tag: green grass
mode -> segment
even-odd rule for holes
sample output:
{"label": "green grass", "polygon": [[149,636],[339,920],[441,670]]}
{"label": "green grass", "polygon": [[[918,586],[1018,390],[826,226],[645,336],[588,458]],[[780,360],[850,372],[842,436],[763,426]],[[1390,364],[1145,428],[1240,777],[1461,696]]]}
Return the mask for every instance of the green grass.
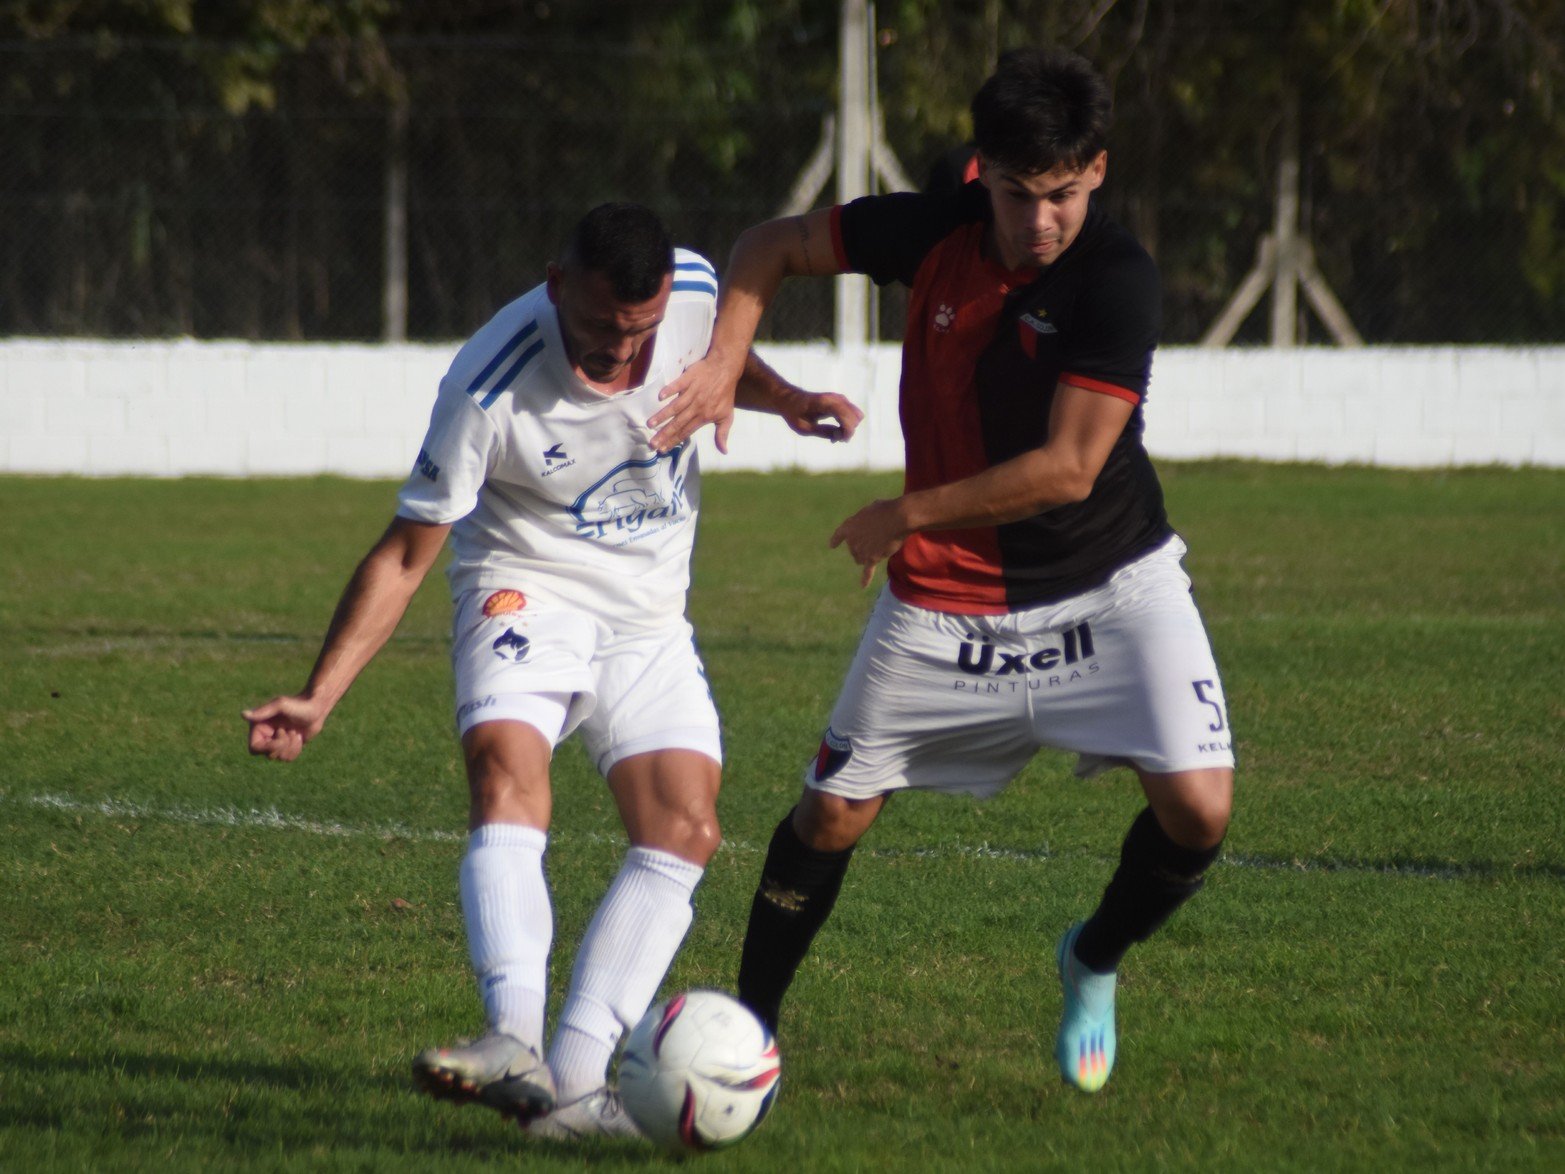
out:
{"label": "green grass", "polygon": [[[789,999],[783,1097],[755,1138],[700,1165],[715,1170],[1565,1169],[1565,474],[1542,471],[1423,473],[1199,463],[1162,470],[1222,666],[1241,759],[1236,812],[1224,862],[1200,899],[1129,960],[1122,985],[1120,1066],[1102,1096],[1072,1094],[1053,1073],[1053,939],[1096,900],[1139,799],[1130,775],[1077,783],[1062,756],[1043,756],[990,804],[921,795],[897,799],[865,842],[838,907]],[[248,759],[239,708],[302,682],[342,582],[392,510],[391,486],[334,480],[157,482],[0,478],[0,932],[0,1169],[635,1170],[678,1164],[636,1147],[543,1150],[484,1112],[420,1100],[405,1080],[412,1051],[479,1027],[454,887],[466,798],[451,728],[445,583],[426,584],[399,633],[296,765]],[[727,840],[697,895],[698,918],[669,984],[730,986],[762,847],[794,796],[871,599],[824,536],[862,501],[894,491],[893,477],[711,476],[691,606],[725,722],[728,762],[721,809]],[[622,849],[612,804],[577,748],[558,755],[551,871],[558,907],[555,985]]]}

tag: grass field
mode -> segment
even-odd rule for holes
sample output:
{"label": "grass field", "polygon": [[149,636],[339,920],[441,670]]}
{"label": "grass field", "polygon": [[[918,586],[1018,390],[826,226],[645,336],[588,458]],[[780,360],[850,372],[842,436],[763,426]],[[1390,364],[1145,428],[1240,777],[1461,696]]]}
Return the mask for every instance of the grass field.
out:
{"label": "grass field", "polygon": [[[1236,814],[1225,857],[1203,896],[1126,963],[1119,1067],[1103,1095],[1085,1098],[1060,1085],[1050,1054],[1058,1006],[1051,947],[1062,926],[1092,907],[1139,801],[1128,773],[1080,784],[1061,757],[1043,757],[991,804],[910,795],[892,804],[867,841],[786,1010],[784,1088],[775,1113],[753,1140],[701,1162],[709,1170],[1565,1170],[1565,474],[1539,471],[1430,474],[1203,463],[1165,467],[1165,483],[1222,665],[1241,758]],[[341,481],[95,481],[0,478],[0,893],[0,1169],[637,1170],[670,1162],[635,1146],[545,1150],[485,1112],[422,1101],[405,1078],[412,1052],[480,1027],[455,895],[466,800],[451,726],[444,581],[427,583],[398,634],[296,765],[247,758],[239,708],[302,683],[342,582],[391,512],[392,486]],[[762,847],[795,793],[871,599],[823,536],[888,477],[709,477],[692,608],[726,726],[725,842],[697,896],[698,918],[668,985],[730,987]],[[573,744],[557,756],[557,824],[549,865],[557,899],[556,985],[622,847],[607,794]]]}

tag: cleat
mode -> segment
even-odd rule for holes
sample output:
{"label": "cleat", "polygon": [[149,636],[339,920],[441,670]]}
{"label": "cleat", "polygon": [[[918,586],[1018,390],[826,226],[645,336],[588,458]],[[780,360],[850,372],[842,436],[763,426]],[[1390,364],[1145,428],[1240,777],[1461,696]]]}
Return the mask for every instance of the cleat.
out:
{"label": "cleat", "polygon": [[600,1138],[644,1138],[644,1134],[630,1117],[617,1090],[606,1086],[575,1100],[559,1106],[552,1112],[525,1126],[529,1135],[549,1141],[572,1142]]}
{"label": "cleat", "polygon": [[1075,956],[1074,945],[1083,925],[1079,921],[1068,929],[1057,944],[1056,957],[1063,993],[1062,1017],[1056,1044],[1056,1057],[1064,1081],[1084,1092],[1098,1092],[1106,1084],[1115,1062],[1117,1043],[1115,1025],[1115,973],[1097,974],[1087,969]]}
{"label": "cleat", "polygon": [[555,1087],[551,1072],[535,1050],[508,1034],[492,1033],[476,1041],[447,1048],[430,1048],[419,1054],[412,1063],[415,1086],[432,1097],[462,1103],[481,1103],[524,1125],[550,1112],[555,1106]]}

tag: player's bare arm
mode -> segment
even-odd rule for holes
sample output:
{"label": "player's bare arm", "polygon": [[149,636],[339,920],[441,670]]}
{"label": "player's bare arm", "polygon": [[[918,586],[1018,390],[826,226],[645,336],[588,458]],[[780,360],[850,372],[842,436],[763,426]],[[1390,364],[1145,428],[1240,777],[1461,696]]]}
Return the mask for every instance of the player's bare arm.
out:
{"label": "player's bare arm", "polygon": [[357,567],[336,607],[319,655],[304,689],[298,694],[277,697],[242,714],[249,724],[249,753],[283,761],[293,761],[320,730],[330,712],[395,629],[422,580],[439,555],[450,526],[419,523],[398,516]]}
{"label": "player's bare arm", "polygon": [[750,347],[761,318],[785,277],[841,273],[831,241],[831,209],[820,209],[801,216],[777,219],[749,228],[736,241],[724,276],[712,342],[706,356],[667,386],[660,398],[668,401],[648,422],[656,430],[652,443],[659,452],[668,452],[708,423],[715,425],[719,451],[726,452],[737,383],[744,371]]}
{"label": "player's bare arm", "polygon": [[812,393],[788,382],[751,350],[735,392],[735,407],[778,415],[797,434],[838,442],[850,440],[863,418],[863,411],[844,396],[836,393]]}
{"label": "player's bare arm", "polygon": [[840,524],[829,542],[833,548],[843,544],[863,570],[862,584],[868,586],[877,563],[890,557],[916,531],[992,526],[1020,520],[1058,506],[1086,499],[1135,406],[1116,397],[1061,384],[1057,387],[1051,411],[1049,438],[1044,445],[973,476],[937,487],[871,503]]}

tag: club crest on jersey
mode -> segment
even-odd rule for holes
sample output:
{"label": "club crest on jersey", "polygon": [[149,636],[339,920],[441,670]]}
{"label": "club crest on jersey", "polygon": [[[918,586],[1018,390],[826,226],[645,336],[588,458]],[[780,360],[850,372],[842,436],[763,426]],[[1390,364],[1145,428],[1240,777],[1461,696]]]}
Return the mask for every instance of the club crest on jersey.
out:
{"label": "club crest on jersey", "polygon": [[850,739],[837,733],[828,727],[821,742],[814,765],[814,777],[817,782],[826,780],[836,774],[845,766],[852,756],[852,745]]}
{"label": "club crest on jersey", "polygon": [[492,643],[492,649],[499,658],[515,663],[519,663],[526,658],[530,647],[530,640],[507,627],[507,630]]}
{"label": "club crest on jersey", "polygon": [[526,607],[526,598],[521,592],[510,589],[502,589],[489,595],[482,605],[482,615],[490,618],[520,611]]}
{"label": "club crest on jersey", "polygon": [[1047,312],[1041,309],[1024,313],[1020,318],[1020,322],[1039,334],[1053,334],[1058,333],[1056,326],[1051,322],[1047,320]]}
{"label": "club crest on jersey", "polygon": [[1021,347],[1026,355],[1031,359],[1037,358],[1040,335],[1058,335],[1057,327],[1047,319],[1047,312],[1041,309],[1022,314],[1018,321],[1017,328]]}
{"label": "club crest on jersey", "polygon": [[622,462],[597,480],[572,503],[568,510],[576,520],[576,532],[579,536],[605,540],[620,544],[643,532],[653,532],[683,519],[687,511],[684,471],[680,465],[688,447],[687,442],[666,454]]}

